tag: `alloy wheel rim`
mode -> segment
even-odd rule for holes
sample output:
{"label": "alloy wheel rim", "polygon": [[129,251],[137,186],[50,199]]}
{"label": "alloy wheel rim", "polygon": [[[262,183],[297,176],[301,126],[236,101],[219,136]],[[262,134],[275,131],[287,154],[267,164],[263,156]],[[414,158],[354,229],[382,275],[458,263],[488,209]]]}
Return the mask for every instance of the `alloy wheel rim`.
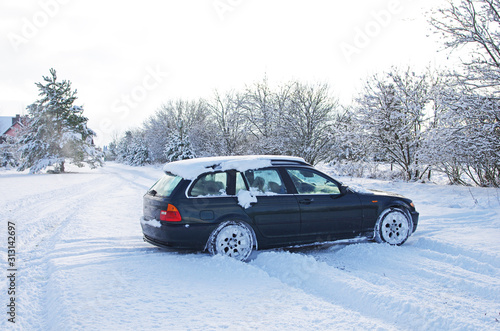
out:
{"label": "alloy wheel rim", "polygon": [[391,212],[385,217],[383,222],[381,228],[382,235],[384,240],[390,244],[397,245],[402,243],[406,239],[408,231],[408,223],[406,217],[402,213],[398,212]]}
{"label": "alloy wheel rim", "polygon": [[216,245],[216,253],[227,256],[241,260],[245,260],[250,254],[252,249],[253,241],[251,235],[247,229],[237,225],[231,225],[223,228],[217,236]]}

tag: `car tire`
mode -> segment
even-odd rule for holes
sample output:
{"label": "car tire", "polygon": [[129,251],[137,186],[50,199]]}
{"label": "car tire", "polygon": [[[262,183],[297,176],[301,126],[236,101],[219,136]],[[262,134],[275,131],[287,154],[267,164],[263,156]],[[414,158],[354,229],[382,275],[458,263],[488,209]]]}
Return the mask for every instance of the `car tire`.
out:
{"label": "car tire", "polygon": [[213,255],[221,255],[230,257],[242,261],[246,261],[250,256],[255,245],[255,241],[253,233],[249,226],[242,222],[234,221],[230,221],[221,224],[211,235],[207,244],[208,251]]}
{"label": "car tire", "polygon": [[380,243],[387,243],[391,245],[402,245],[408,238],[411,234],[413,226],[411,218],[407,210],[400,208],[390,208],[383,211],[379,216],[374,229],[374,240]]}

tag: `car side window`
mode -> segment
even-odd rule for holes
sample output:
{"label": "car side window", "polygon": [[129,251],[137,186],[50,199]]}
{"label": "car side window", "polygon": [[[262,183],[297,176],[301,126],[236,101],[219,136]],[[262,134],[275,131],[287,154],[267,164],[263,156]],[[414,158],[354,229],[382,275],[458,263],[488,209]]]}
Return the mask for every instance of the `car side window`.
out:
{"label": "car side window", "polygon": [[209,173],[201,176],[197,180],[192,187],[189,195],[193,197],[210,196],[226,196],[227,174],[228,173],[222,172],[219,173]]}
{"label": "car side window", "polygon": [[275,169],[261,169],[259,170],[248,170],[244,173],[249,185],[250,185],[250,189],[258,195],[260,194],[264,195],[273,194],[287,194],[286,188],[277,170]]}
{"label": "car side window", "polygon": [[340,194],[340,189],[336,183],[314,171],[307,169],[287,169],[288,174],[289,174],[296,189],[299,194]]}

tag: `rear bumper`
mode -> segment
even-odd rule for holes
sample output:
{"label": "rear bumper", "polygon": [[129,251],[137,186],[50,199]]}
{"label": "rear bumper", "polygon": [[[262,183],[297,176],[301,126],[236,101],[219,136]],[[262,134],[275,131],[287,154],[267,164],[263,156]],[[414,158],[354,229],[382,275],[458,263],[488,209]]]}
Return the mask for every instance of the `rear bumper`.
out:
{"label": "rear bumper", "polygon": [[144,241],[159,247],[168,248],[195,250],[199,251],[204,250],[207,241],[211,233],[216,227],[212,224],[196,224],[192,225],[184,224],[174,224],[162,221],[158,221],[154,220],[150,221],[146,221],[142,218],[141,223]]}

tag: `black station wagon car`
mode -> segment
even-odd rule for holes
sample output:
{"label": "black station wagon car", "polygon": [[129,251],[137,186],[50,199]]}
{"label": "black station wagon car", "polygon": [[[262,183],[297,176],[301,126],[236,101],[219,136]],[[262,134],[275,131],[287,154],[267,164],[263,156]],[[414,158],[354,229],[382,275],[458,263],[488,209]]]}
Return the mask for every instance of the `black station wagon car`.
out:
{"label": "black station wagon car", "polygon": [[145,241],[161,247],[181,248],[195,250],[207,250],[211,253],[230,256],[240,260],[247,260],[254,249],[263,249],[307,244],[344,239],[363,237],[395,245],[402,245],[417,228],[418,214],[411,200],[396,194],[378,191],[357,192],[316,169],[301,158],[280,156],[233,156],[229,157],[200,158],[167,163],[164,167],[164,174],[144,196],[143,216],[141,222]]}

